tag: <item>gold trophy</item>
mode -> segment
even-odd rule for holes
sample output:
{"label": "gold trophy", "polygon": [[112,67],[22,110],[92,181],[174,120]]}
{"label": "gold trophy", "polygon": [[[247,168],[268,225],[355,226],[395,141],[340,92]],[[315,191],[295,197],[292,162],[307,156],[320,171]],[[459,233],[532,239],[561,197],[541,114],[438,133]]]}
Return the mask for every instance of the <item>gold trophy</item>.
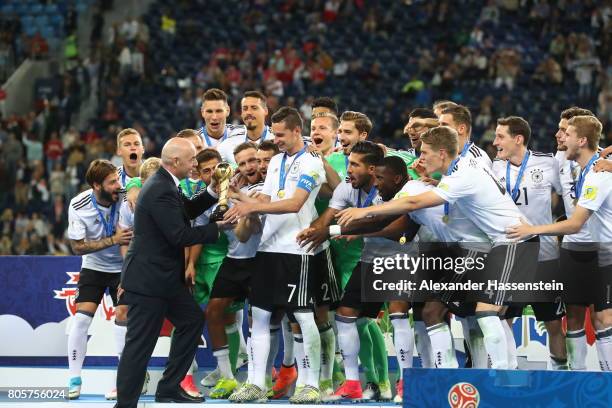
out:
{"label": "gold trophy", "polygon": [[212,176],[218,188],[219,192],[218,204],[216,208],[213,212],[210,218],[211,221],[222,221],[225,213],[229,210],[228,201],[228,196],[230,181],[234,173],[234,172],[230,164],[226,162],[222,162],[217,165]]}

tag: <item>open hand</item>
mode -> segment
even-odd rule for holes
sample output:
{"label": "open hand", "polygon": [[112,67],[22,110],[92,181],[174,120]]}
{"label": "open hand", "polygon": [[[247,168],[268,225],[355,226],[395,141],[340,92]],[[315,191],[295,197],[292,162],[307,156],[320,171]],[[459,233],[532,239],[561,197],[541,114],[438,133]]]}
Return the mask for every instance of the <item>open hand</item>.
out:
{"label": "open hand", "polygon": [[506,228],[506,235],[509,239],[516,240],[521,240],[534,235],[532,230],[533,226],[525,222],[526,221],[522,217],[519,224],[511,226]]}
{"label": "open hand", "polygon": [[328,228],[315,228],[309,227],[302,231],[297,235],[296,239],[302,248],[307,247],[306,251],[310,251],[315,249],[318,247],[329,238]]}

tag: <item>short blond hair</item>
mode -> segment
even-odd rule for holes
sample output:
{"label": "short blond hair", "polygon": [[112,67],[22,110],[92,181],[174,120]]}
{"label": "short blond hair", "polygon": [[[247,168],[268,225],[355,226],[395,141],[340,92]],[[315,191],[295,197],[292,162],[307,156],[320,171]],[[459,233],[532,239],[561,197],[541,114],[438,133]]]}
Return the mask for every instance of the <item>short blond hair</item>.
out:
{"label": "short blond hair", "polygon": [[200,137],[199,132],[193,129],[183,129],[177,133],[176,137],[183,138],[189,138],[196,137]]}
{"label": "short blond hair", "polygon": [[138,131],[132,128],[126,128],[122,130],[117,134],[116,144],[117,142],[117,147],[121,146],[120,145],[121,139],[126,136],[131,134],[135,134],[141,137],[141,136]]}
{"label": "short blond hair", "polygon": [[140,168],[140,172],[141,182],[144,183],[148,177],[149,177],[161,167],[161,159],[156,157],[150,157],[143,162]]}
{"label": "short blond hair", "polygon": [[572,126],[576,128],[577,135],[581,138],[584,137],[587,139],[587,143],[590,150],[597,150],[603,127],[600,121],[594,116],[580,115],[569,119],[568,126]]}
{"label": "short blond hair", "polygon": [[447,126],[440,126],[427,130],[421,137],[421,142],[431,146],[434,151],[445,150],[452,157],[456,156],[458,149],[458,133],[453,129]]}

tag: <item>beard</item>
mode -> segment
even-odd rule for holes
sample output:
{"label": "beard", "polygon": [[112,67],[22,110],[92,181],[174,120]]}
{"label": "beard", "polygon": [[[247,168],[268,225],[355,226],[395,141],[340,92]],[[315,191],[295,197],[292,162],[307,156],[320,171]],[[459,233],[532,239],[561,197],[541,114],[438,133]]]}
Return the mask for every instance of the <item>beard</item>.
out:
{"label": "beard", "polygon": [[114,202],[116,202],[116,200],[113,196],[113,193],[107,191],[103,189],[100,192],[100,198],[105,201],[113,203]]}

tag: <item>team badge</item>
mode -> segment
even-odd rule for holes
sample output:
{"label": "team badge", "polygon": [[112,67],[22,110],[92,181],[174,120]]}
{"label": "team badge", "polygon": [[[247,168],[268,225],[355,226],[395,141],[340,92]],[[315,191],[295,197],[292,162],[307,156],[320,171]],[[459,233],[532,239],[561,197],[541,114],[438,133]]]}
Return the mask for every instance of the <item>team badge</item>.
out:
{"label": "team badge", "polygon": [[544,179],[543,172],[542,170],[538,168],[539,169],[535,169],[530,172],[532,181],[536,184],[540,184],[543,180]]}

